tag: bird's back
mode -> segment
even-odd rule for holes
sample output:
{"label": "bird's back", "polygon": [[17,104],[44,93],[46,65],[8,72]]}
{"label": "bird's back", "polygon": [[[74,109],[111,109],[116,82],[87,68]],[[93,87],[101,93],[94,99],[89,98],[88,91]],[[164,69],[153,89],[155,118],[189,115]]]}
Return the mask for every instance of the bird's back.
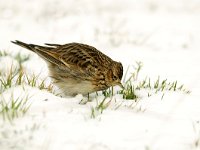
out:
{"label": "bird's back", "polygon": [[108,67],[105,65],[111,65],[109,64],[113,61],[112,59],[101,52],[94,47],[85,44],[77,43],[70,43],[64,45],[56,46],[55,49],[50,49],[51,52],[54,53],[58,54],[60,58],[61,59],[67,63],[73,65],[77,65],[80,67],[86,67],[89,63],[95,66],[96,65],[101,65],[105,67]]}

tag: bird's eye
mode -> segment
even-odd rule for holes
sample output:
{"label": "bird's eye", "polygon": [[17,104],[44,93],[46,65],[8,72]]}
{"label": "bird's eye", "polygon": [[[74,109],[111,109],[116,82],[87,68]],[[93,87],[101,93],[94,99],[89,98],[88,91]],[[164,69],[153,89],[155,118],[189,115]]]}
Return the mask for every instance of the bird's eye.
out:
{"label": "bird's eye", "polygon": [[112,80],[117,80],[117,76],[114,75],[112,78],[114,79]]}

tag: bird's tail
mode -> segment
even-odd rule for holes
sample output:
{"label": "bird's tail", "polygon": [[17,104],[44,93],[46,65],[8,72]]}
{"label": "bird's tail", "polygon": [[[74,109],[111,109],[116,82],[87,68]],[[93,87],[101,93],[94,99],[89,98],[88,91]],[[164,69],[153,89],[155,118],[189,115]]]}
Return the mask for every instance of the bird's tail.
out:
{"label": "bird's tail", "polygon": [[60,64],[61,63],[51,51],[52,50],[56,48],[57,47],[53,47],[51,46],[56,46],[58,45],[50,44],[48,45],[52,45],[48,47],[42,46],[32,44],[28,44],[17,40],[15,41],[10,41],[13,43],[20,46],[32,51],[39,55],[39,56],[45,60],[47,60],[47,61],[57,65],[58,64]]}
{"label": "bird's tail", "polygon": [[15,41],[10,41],[13,43],[20,46],[32,51],[35,51],[33,50],[34,46],[35,45],[25,43],[17,40]]}
{"label": "bird's tail", "polygon": [[13,43],[20,46],[32,51],[35,52],[43,50],[49,50],[54,48],[51,47],[46,47],[38,45],[33,44],[29,44],[16,40],[14,41],[10,41]]}

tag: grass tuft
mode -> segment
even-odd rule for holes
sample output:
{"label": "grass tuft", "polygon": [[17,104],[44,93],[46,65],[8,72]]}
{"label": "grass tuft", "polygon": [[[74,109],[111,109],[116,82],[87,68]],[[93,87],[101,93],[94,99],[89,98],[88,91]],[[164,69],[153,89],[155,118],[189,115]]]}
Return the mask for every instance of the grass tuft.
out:
{"label": "grass tuft", "polygon": [[23,68],[21,68],[17,73],[15,68],[14,70],[11,65],[11,67],[9,73],[6,75],[1,75],[0,78],[0,93],[3,93],[5,90],[10,88],[14,86],[23,85],[28,85],[32,87],[36,87],[40,89],[41,90],[45,89],[46,90],[52,93],[54,93],[53,88],[53,84],[49,83],[49,84],[46,83],[46,79],[42,79],[42,81],[39,77],[39,74],[37,77],[36,75],[28,76],[28,75],[24,73]]}
{"label": "grass tuft", "polygon": [[[178,82],[178,81],[169,82],[167,79],[161,80],[160,76],[154,81],[152,81],[152,79],[147,77],[144,79],[140,81],[138,78],[138,77],[143,65],[141,62],[136,62],[135,70],[134,71],[128,79],[124,82],[124,89],[118,91],[118,93],[123,95],[123,98],[129,100],[133,100],[137,101],[139,98],[140,97],[136,94],[138,93],[142,90],[145,90],[147,94],[148,97],[152,96],[153,94],[162,93],[162,95],[161,99],[163,99],[165,94],[165,91],[180,91],[186,94],[188,94],[192,91],[187,90],[182,83],[181,86]],[[127,71],[126,71],[124,79],[126,78],[129,67],[128,67]]]}
{"label": "grass tuft", "polygon": [[97,117],[98,115],[103,113],[104,110],[108,108],[112,100],[112,98],[109,98],[105,97],[101,100],[96,99],[96,106],[94,107],[93,105],[91,108],[91,118],[93,118],[93,119]]}
{"label": "grass tuft", "polygon": [[10,55],[5,51],[0,51],[0,57],[6,56]]}
{"label": "grass tuft", "polygon": [[27,102],[30,98],[30,96],[26,96],[15,98],[14,98],[13,94],[8,98],[5,99],[3,96],[3,92],[4,92],[8,89],[21,85],[23,85],[21,86],[27,85],[38,88],[38,89],[42,90],[44,89],[52,93],[54,93],[52,84],[46,82],[46,79],[42,79],[37,75],[27,75],[24,71],[22,63],[28,60],[29,60],[29,56],[22,55],[21,53],[17,53],[19,54],[13,56],[10,54],[4,51],[0,51],[0,57],[6,56],[10,56],[17,60],[19,62],[20,66],[18,69],[14,68],[12,64],[8,72],[2,72],[0,69],[0,116],[2,116],[4,121],[5,120],[10,120],[8,121],[12,122],[12,120],[16,118],[24,115],[28,110],[30,106],[31,105]]}
{"label": "grass tuft", "polygon": [[28,95],[21,97],[19,97],[15,99],[12,94],[9,100],[6,101],[4,97],[2,95],[0,98],[0,114],[3,118],[4,121],[8,120],[10,122],[14,121],[12,120],[14,119],[24,115],[28,110],[30,108],[31,104],[28,104],[28,99],[29,101],[30,96]]}

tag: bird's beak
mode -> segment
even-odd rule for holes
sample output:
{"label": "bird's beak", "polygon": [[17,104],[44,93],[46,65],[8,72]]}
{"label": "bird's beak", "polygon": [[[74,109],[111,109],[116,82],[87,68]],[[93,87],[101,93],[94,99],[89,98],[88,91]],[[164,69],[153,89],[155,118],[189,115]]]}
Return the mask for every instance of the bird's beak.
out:
{"label": "bird's beak", "polygon": [[124,87],[121,82],[119,85],[123,90],[124,88]]}
{"label": "bird's beak", "polygon": [[112,86],[116,86],[116,85],[121,87],[123,90],[124,88],[120,80],[117,80],[110,85]]}
{"label": "bird's beak", "polygon": [[120,86],[123,90],[124,88],[121,82],[119,80],[119,83],[118,81],[116,85]]}

